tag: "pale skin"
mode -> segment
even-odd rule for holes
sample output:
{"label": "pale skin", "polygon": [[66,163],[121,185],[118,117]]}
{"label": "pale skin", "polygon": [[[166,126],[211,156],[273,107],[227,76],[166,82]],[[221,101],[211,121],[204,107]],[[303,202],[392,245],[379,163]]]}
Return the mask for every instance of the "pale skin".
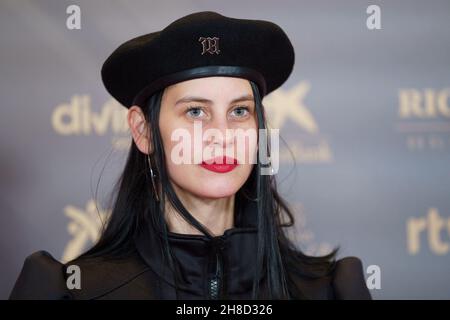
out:
{"label": "pale skin", "polygon": [[[226,138],[225,129],[250,129],[257,130],[257,124],[254,99],[249,80],[231,77],[206,77],[180,82],[166,88],[163,94],[159,122],[159,126],[165,154],[170,155],[177,142],[171,140],[172,132],[178,128],[183,128],[189,131],[193,135],[194,121],[201,121],[203,130],[214,128],[222,132]],[[166,164],[171,184],[180,200],[188,211],[215,236],[221,235],[228,229],[234,227],[234,205],[235,195],[249,177],[254,164],[248,162],[240,164],[232,171],[225,173],[217,173],[204,169],[193,161],[189,164],[174,164],[169,155],[166,159]],[[149,127],[139,106],[131,106],[128,112],[127,119],[133,139],[137,147],[142,153],[152,155],[153,149],[150,140]],[[170,232],[184,234],[202,234],[175,212],[169,201],[166,201],[165,216]],[[203,142],[203,148],[222,148],[224,155],[226,149],[236,148],[236,139],[211,137],[212,140]],[[251,158],[257,150],[257,144],[246,143],[245,150]],[[199,97],[205,100],[185,101],[178,100],[188,97]]]}

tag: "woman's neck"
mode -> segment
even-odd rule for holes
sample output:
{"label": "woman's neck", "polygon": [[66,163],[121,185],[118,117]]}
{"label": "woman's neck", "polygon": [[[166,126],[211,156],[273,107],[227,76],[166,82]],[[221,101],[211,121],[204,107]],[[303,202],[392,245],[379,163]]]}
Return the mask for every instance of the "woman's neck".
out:
{"label": "woman's neck", "polygon": [[[176,186],[174,186],[175,191],[181,202],[196,220],[203,224],[213,236],[219,236],[223,234],[225,230],[232,228],[234,225],[234,212],[235,194],[229,197],[217,199],[209,199],[198,197],[190,193],[185,192]],[[165,217],[170,232],[185,234],[203,234],[186,221],[183,218],[172,206],[170,202],[166,200]]]}

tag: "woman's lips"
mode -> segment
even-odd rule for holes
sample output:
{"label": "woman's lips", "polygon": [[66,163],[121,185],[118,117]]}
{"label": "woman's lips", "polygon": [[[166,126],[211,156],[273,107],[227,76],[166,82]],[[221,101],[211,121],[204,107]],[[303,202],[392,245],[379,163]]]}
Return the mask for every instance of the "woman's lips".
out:
{"label": "woman's lips", "polygon": [[224,173],[229,172],[236,168],[238,164],[237,160],[233,158],[227,157],[223,156],[225,157],[218,157],[204,161],[200,164],[203,168],[207,169],[207,170],[219,173]]}

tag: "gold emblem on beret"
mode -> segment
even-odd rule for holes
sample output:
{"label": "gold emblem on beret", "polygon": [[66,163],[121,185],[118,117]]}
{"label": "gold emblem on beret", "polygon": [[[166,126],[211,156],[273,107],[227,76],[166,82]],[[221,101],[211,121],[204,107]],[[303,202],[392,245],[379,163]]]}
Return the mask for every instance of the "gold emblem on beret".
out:
{"label": "gold emblem on beret", "polygon": [[200,41],[202,45],[202,55],[206,53],[207,52],[211,54],[218,54],[220,53],[219,46],[219,38],[217,37],[200,37],[198,41]]}

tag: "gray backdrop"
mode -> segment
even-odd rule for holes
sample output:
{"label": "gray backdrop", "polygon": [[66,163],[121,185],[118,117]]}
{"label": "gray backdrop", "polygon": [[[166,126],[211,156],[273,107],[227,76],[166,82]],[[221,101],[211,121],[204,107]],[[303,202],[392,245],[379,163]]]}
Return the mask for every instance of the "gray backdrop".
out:
{"label": "gray backdrop", "polygon": [[[450,1],[118,1],[22,1],[3,0],[0,4],[0,82],[1,102],[0,145],[1,159],[0,199],[1,207],[0,230],[0,298],[7,298],[26,256],[36,250],[46,250],[65,261],[90,246],[98,234],[97,205],[101,215],[107,215],[104,201],[114,180],[122,170],[130,137],[124,119],[124,109],[108,95],[101,82],[100,67],[107,56],[121,43],[133,37],[161,29],[177,18],[196,11],[213,10],[230,17],[270,20],[280,25],[292,40],[296,51],[296,63],[292,75],[282,87],[263,101],[270,113],[272,124],[280,126],[285,143],[281,145],[282,168],[278,177],[283,194],[296,210],[297,224],[291,235],[309,254],[320,254],[339,244],[341,248],[340,256],[354,255],[362,259],[365,269],[374,265],[379,267],[381,288],[370,290],[375,298],[450,298],[450,100]],[[73,3],[81,8],[81,30],[71,30],[66,27],[66,8]],[[381,8],[381,30],[367,29],[367,7],[373,3]],[[295,167],[286,144],[295,157]]]}

